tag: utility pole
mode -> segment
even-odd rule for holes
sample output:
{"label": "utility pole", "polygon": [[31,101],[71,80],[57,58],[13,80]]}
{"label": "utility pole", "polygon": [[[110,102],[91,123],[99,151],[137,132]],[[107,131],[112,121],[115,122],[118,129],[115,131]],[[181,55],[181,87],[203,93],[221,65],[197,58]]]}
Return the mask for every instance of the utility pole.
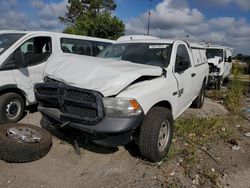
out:
{"label": "utility pole", "polygon": [[147,30],[147,35],[149,35],[150,25],[150,21],[151,11],[150,13],[151,8],[151,4],[152,0],[149,0],[149,4],[148,15],[148,23],[147,27],[148,25]]}

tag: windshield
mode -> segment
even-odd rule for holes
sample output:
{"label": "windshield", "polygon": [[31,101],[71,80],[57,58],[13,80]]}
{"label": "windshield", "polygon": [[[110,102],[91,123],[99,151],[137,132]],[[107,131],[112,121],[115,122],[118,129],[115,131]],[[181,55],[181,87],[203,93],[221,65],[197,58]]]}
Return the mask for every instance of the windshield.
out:
{"label": "windshield", "polygon": [[150,43],[123,43],[121,44],[115,44],[111,45],[103,50],[98,56],[98,57],[107,58],[113,58],[111,59],[130,61],[130,62],[135,63],[149,65],[155,66],[164,67],[168,65],[170,58],[172,44],[162,44],[156,43],[158,44]]}
{"label": "windshield", "polygon": [[0,55],[3,54],[4,50],[5,51],[13,44],[23,36],[24,36],[24,34],[16,33],[10,33],[8,34],[0,34]]}
{"label": "windshield", "polygon": [[206,55],[208,59],[213,58],[216,56],[219,57],[223,59],[223,50],[221,49],[206,49]]}

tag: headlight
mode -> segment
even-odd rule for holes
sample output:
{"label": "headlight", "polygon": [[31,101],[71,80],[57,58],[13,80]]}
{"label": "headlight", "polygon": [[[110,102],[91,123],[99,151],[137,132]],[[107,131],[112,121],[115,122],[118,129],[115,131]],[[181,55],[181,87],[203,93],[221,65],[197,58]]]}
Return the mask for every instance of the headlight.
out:
{"label": "headlight", "polygon": [[139,115],[142,111],[142,109],[138,102],[134,99],[122,98],[103,98],[103,102],[105,110],[106,115],[109,116],[132,116]]}

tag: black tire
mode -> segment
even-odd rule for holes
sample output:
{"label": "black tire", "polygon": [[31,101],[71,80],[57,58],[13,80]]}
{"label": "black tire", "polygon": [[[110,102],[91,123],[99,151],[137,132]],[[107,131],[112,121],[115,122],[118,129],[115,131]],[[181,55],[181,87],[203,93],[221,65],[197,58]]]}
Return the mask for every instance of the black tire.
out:
{"label": "black tire", "polygon": [[192,103],[191,107],[194,108],[195,108],[199,109],[203,107],[204,103],[205,95],[205,91],[206,85],[204,82],[203,84],[199,94],[196,98]]}
{"label": "black tire", "polygon": [[25,108],[24,99],[19,94],[15,93],[7,93],[0,96],[0,124],[5,123],[13,123],[17,122],[23,117]]}
{"label": "black tire", "polygon": [[227,85],[229,82],[229,77],[228,76],[224,78],[223,83],[225,85]]}
{"label": "black tire", "polygon": [[223,78],[221,75],[220,78],[219,76],[215,85],[215,89],[218,90],[220,90],[223,82]]}
{"label": "black tire", "polygon": [[[139,148],[142,155],[144,157],[150,161],[154,162],[158,162],[163,160],[167,155],[170,146],[172,141],[173,135],[173,118],[172,113],[169,109],[162,107],[156,107],[158,106],[151,108],[145,117],[142,124],[140,128],[139,139]],[[161,128],[164,123],[167,123],[168,129],[167,136],[168,138],[165,143],[162,149],[160,149],[158,137],[159,137]]]}
{"label": "black tire", "polygon": [[[45,130],[38,127],[26,124],[15,124],[9,123],[11,124],[4,124],[0,126],[0,159],[9,162],[21,163],[26,162],[34,161],[39,159],[46,155],[49,151],[52,145],[52,139],[50,133],[49,133]],[[34,130],[37,132],[41,135],[41,140],[37,142],[28,143],[17,140],[7,134],[8,133],[6,132],[10,130],[10,128],[18,128],[16,129],[25,128],[30,128],[33,132]]]}

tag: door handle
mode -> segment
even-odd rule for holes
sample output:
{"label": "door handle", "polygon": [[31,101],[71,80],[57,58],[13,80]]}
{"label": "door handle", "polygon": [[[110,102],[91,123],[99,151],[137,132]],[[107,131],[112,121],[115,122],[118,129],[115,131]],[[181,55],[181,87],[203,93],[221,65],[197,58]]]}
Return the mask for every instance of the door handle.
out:
{"label": "door handle", "polygon": [[196,76],[196,73],[192,73],[191,76],[192,77]]}

